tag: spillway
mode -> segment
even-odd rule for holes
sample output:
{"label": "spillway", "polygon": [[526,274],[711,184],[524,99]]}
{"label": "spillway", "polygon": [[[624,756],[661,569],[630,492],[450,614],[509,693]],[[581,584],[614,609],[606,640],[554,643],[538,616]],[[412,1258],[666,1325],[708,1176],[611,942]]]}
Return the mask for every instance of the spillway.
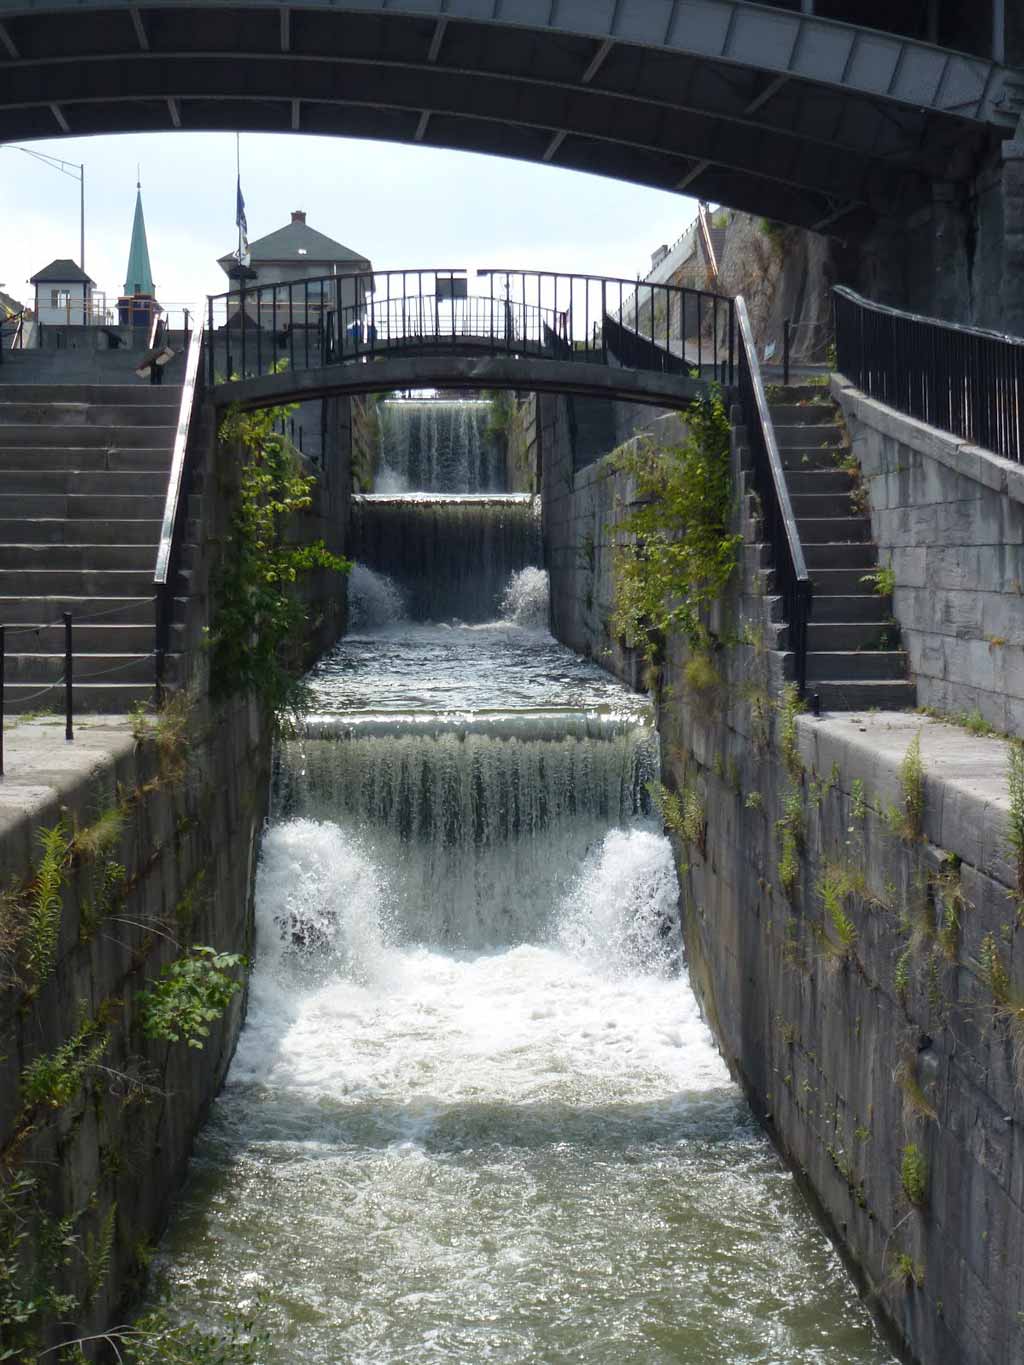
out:
{"label": "spillway", "polygon": [[374,490],[384,494],[400,494],[416,490],[448,494],[497,493],[507,491],[503,456],[491,427],[492,411],[489,401],[434,398],[389,400],[378,404],[379,458]]}
{"label": "spillway", "polygon": [[645,786],[658,767],[651,705],[559,646],[536,624],[541,575],[521,572],[503,595],[506,614],[480,625],[422,624],[404,618],[402,589],[364,566],[352,578],[355,631],[312,672],[312,710],[278,752],[273,819],[262,844],[257,884],[257,953],[248,1018],[228,1080],[201,1140],[186,1192],[158,1257],[165,1299],[174,1311],[215,1323],[225,1310],[262,1301],[266,1365],[662,1365],[884,1365],[888,1360],[833,1253],[731,1082],[699,1014],[682,962],[673,853],[650,809]]}

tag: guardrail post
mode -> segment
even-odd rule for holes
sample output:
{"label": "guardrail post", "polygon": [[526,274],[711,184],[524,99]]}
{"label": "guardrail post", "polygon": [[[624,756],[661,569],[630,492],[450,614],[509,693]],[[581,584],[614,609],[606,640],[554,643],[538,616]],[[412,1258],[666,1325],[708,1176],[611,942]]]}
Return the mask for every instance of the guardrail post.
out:
{"label": "guardrail post", "polygon": [[65,734],[66,743],[74,740],[73,725],[73,657],[72,634],[72,613],[64,611],[63,616],[65,636]]}

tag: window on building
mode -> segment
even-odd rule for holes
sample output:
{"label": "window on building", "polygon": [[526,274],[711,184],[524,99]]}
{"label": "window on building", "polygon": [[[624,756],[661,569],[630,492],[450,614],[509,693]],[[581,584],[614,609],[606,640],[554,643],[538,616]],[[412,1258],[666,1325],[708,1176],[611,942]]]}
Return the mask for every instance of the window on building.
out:
{"label": "window on building", "polygon": [[70,290],[62,289],[55,289],[51,291],[51,306],[55,308],[66,308],[70,306],[71,302],[71,294]]}

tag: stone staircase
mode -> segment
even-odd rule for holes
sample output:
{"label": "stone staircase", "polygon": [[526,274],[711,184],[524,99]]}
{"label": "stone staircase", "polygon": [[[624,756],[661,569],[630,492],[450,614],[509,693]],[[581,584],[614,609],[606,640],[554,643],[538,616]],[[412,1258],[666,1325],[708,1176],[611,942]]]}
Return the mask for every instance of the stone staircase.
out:
{"label": "stone staircase", "polygon": [[155,615],[153,575],[180,399],[180,386],[168,383],[153,387],[139,381],[101,384],[37,382],[38,371],[8,366],[6,355],[0,388],[0,619],[6,628],[5,712],[63,711],[64,644],[63,611],[73,616],[73,702],[75,713],[124,713],[135,703],[153,700]]}
{"label": "stone staircase", "polygon": [[841,711],[868,709],[904,709],[916,706],[916,687],[909,679],[908,656],[900,646],[898,623],[893,620],[891,598],[879,594],[864,578],[878,568],[877,548],[872,541],[870,515],[855,499],[860,477],[846,464],[850,455],[846,431],[836,406],[824,388],[811,385],[769,389],[769,406],[808,569],[814,585],[813,607],[808,630],[807,695],[817,694],[822,709]]}

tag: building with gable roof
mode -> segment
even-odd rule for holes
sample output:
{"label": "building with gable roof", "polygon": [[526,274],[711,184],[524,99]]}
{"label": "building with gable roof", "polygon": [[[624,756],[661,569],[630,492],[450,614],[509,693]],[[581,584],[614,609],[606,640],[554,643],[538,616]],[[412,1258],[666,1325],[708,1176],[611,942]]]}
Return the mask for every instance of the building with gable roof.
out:
{"label": "building with gable roof", "polygon": [[42,323],[80,326],[92,322],[92,294],[96,283],[71,259],[58,258],[31,277],[30,282],[35,288],[35,319]]}
{"label": "building with gable roof", "polygon": [[137,194],[124,292],[118,301],[118,316],[121,326],[149,327],[155,314],[161,310],[155,295],[141,195],[141,184],[137,182]]}

